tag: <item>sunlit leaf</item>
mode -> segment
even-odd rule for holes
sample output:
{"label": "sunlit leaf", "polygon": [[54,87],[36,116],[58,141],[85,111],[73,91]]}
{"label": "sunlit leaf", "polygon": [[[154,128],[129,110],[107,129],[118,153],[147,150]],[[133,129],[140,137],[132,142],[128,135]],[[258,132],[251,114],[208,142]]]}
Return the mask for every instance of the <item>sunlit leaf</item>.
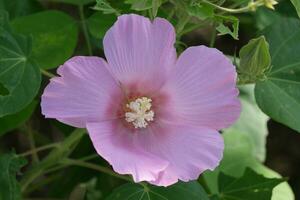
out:
{"label": "sunlit leaf", "polygon": [[238,120],[229,128],[223,131],[226,133],[227,132],[237,131],[241,134],[245,134],[249,136],[249,140],[252,144],[251,154],[259,160],[264,162],[266,154],[266,138],[268,133],[267,124],[269,117],[260,110],[256,104],[254,94],[254,84],[244,85],[239,87],[240,91],[240,99],[242,106],[242,111],[240,116]]}
{"label": "sunlit leaf", "polygon": [[[251,141],[251,137],[238,131],[227,131],[224,135],[225,147],[223,159],[219,167],[213,171],[209,171],[204,173],[204,177],[210,190],[214,193],[218,193],[219,190],[218,185],[218,177],[220,172],[224,173],[237,178],[242,176],[246,169],[246,168],[250,168],[257,173],[269,178],[282,178],[279,174],[266,167],[257,160],[253,155],[253,144]],[[294,195],[291,188],[287,182],[283,182],[276,186],[273,191],[272,200],[295,200]]]}

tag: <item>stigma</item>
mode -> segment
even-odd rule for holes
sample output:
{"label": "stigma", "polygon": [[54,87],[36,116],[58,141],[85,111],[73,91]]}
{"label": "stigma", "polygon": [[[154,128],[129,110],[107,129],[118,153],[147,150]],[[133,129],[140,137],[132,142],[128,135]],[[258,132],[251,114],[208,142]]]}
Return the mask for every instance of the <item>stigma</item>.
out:
{"label": "stigma", "polygon": [[149,98],[145,97],[141,97],[132,101],[125,105],[128,110],[129,111],[125,113],[125,120],[130,123],[136,128],[146,128],[150,122],[154,120],[154,113],[152,109],[151,111],[152,104],[152,100]]}

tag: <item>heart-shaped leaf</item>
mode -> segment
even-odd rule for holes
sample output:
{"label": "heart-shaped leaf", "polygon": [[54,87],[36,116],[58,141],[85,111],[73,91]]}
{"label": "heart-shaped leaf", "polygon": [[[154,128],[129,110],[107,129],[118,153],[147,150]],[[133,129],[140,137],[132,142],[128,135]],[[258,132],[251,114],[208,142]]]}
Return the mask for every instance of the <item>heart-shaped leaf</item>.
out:
{"label": "heart-shaped leaf", "polygon": [[31,58],[31,41],[29,37],[25,37],[21,35],[17,35],[10,30],[8,23],[8,17],[6,13],[0,10],[0,83],[4,86],[8,93],[0,95],[0,117],[10,114],[16,113],[26,107],[33,99],[37,93],[40,86],[41,78],[40,71],[35,62]]}

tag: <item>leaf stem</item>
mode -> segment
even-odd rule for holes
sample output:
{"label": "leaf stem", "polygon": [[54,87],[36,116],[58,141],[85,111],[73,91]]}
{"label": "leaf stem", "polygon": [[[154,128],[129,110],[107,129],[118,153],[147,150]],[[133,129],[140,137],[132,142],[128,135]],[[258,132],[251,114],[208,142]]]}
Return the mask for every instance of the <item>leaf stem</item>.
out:
{"label": "leaf stem", "polygon": [[27,188],[33,181],[44,173],[44,171],[54,166],[62,160],[70,155],[81,139],[86,132],[86,130],[84,129],[75,129],[71,134],[54,149],[48,154],[48,156],[43,159],[38,165],[34,165],[26,172],[22,178],[21,183],[21,191],[24,192]]}
{"label": "leaf stem", "polygon": [[132,182],[132,179],[126,176],[123,176],[116,173],[112,170],[108,168],[91,163],[83,161],[84,160],[78,160],[66,158],[61,162],[67,165],[72,165],[79,166],[95,170],[115,177],[121,179]]}
{"label": "leaf stem", "polygon": [[91,56],[93,55],[92,51],[91,42],[90,44],[90,39],[88,31],[85,17],[84,13],[84,9],[83,5],[79,5],[79,12],[82,28],[83,32],[86,42],[88,50],[88,54]]}
{"label": "leaf stem", "polygon": [[31,156],[32,156],[32,160],[34,163],[38,163],[39,162],[39,158],[37,153],[36,146],[34,138],[33,131],[30,125],[31,124],[25,124],[25,127],[24,127],[26,134],[27,132],[29,144],[30,146],[30,150],[32,151]]}
{"label": "leaf stem", "polygon": [[217,24],[213,23],[213,30],[210,42],[210,47],[214,47],[216,39],[216,25]]}
{"label": "leaf stem", "polygon": [[203,0],[201,1],[204,2],[222,11],[228,12],[231,13],[240,13],[247,12],[253,10],[254,10],[258,7],[261,6],[265,5],[264,4],[263,0],[259,0],[252,2],[250,2],[247,6],[240,8],[238,8],[236,9],[223,7],[210,2],[211,1]]}
{"label": "leaf stem", "polygon": [[57,147],[59,146],[60,142],[56,142],[58,143],[53,143],[39,147],[38,147],[34,149],[32,149],[28,151],[18,154],[18,156],[22,156],[23,157],[31,155],[37,153],[41,151],[47,150],[52,148]]}
{"label": "leaf stem", "polygon": [[50,78],[56,77],[55,76],[55,75],[43,69],[40,69],[41,73],[46,76]]}

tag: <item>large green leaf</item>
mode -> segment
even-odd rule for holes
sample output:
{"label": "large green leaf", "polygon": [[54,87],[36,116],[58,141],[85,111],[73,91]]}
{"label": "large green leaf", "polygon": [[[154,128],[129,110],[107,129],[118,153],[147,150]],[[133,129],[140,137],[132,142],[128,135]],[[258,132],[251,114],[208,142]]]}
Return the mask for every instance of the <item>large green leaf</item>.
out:
{"label": "large green leaf", "polygon": [[265,113],[275,120],[284,124],[300,132],[300,58],[299,54],[300,50],[300,21],[292,18],[282,18],[282,20],[277,22],[273,25],[264,31],[266,37],[270,45],[270,51],[272,59],[272,68],[264,81],[257,82],[255,90],[255,94],[258,105]]}
{"label": "large green leaf", "polygon": [[54,11],[46,11],[23,17],[17,19],[12,22],[13,28],[19,33],[31,35],[33,38],[33,49],[32,56],[37,62],[40,68],[48,69],[57,67],[69,58],[73,53],[77,43],[78,31],[77,24],[71,17],[67,15],[62,12],[52,10]]}
{"label": "large green leaf", "polygon": [[238,178],[233,177],[225,174],[221,172],[219,175],[218,181],[219,189],[219,193],[215,195],[214,199],[227,200],[254,200],[252,199],[261,200],[266,200],[271,199],[272,193],[273,188],[284,180],[276,178],[267,178],[263,176],[258,174],[251,169],[247,168],[242,176]]}
{"label": "large green leaf", "polygon": [[37,104],[37,101],[33,101],[33,102],[26,107],[26,108],[21,111],[17,113],[12,115],[8,115],[0,118],[0,136],[3,135],[9,131],[13,130],[14,129],[26,121],[32,114]]}
{"label": "large green leaf", "polygon": [[193,182],[183,183],[181,182],[171,186],[167,187],[161,187],[147,186],[146,188],[138,184],[127,184],[120,187],[113,192],[106,200],[126,200],[124,199],[131,200],[208,200],[208,197],[203,189],[199,183],[192,181]]}
{"label": "large green leaf", "polygon": [[[204,177],[206,181],[208,186],[213,193],[218,193],[219,189],[217,183],[218,185],[218,177],[220,172],[224,173],[237,178],[242,176],[246,168],[251,168],[257,173],[269,178],[282,178],[279,174],[266,167],[259,162],[253,155],[253,145],[249,136],[250,135],[243,134],[237,131],[227,131],[224,135],[225,147],[223,160],[218,168],[211,172],[209,171],[204,173]],[[272,200],[294,200],[295,198],[291,188],[290,187],[287,182],[283,182],[275,187],[273,191]]]}
{"label": "large green leaf", "polygon": [[224,131],[225,133],[228,132],[237,131],[241,134],[245,134],[249,136],[249,140],[252,146],[252,156],[256,157],[258,160],[263,161],[265,160],[266,148],[266,138],[268,133],[267,124],[269,117],[260,110],[256,104],[254,94],[254,84],[248,84],[239,87],[240,91],[240,99],[242,106],[242,111],[238,121],[235,122],[234,125]]}
{"label": "large green leaf", "polygon": [[89,17],[87,22],[90,33],[96,38],[98,39],[102,39],[107,31],[113,24],[116,20],[116,16],[111,14],[104,14],[100,12],[97,12],[90,17]]}
{"label": "large green leaf", "polygon": [[291,0],[291,1],[295,8],[299,17],[300,17],[300,0]]}
{"label": "large green leaf", "polygon": [[21,200],[21,192],[19,184],[16,179],[16,174],[19,172],[20,168],[26,164],[26,160],[23,158],[19,157],[12,153],[8,154],[0,155],[0,200]]}
{"label": "large green leaf", "polygon": [[41,77],[39,69],[36,64],[31,57],[31,42],[30,38],[15,34],[10,29],[8,22],[8,17],[6,13],[0,10],[0,83],[7,89],[8,93],[4,95],[0,95],[0,117],[10,114],[16,113],[26,107],[33,99],[37,93],[40,86]]}

